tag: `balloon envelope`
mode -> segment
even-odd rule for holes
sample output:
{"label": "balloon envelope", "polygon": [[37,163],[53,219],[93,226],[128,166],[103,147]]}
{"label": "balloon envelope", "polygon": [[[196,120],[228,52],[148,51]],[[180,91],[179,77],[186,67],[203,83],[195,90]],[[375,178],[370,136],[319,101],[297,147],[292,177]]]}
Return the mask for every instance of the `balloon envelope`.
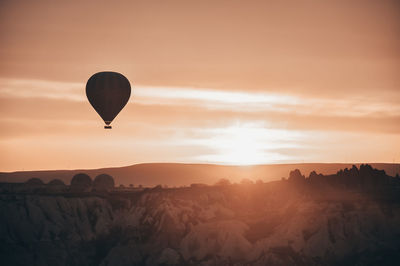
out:
{"label": "balloon envelope", "polygon": [[127,78],[120,73],[112,72],[100,72],[91,76],[87,82],[86,87],[86,94],[90,103],[103,120],[107,126],[104,128],[111,128],[109,125],[127,103],[130,97],[131,91],[131,87]]}

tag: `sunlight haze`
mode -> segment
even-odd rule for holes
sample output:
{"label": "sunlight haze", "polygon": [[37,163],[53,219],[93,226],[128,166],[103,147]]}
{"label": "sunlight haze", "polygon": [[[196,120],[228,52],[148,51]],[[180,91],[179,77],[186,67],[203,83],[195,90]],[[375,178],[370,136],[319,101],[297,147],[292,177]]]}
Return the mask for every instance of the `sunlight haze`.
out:
{"label": "sunlight haze", "polygon": [[[2,126],[0,144],[0,171],[91,168],[119,166],[148,162],[172,162],[234,164],[242,165],[253,164],[310,162],[400,162],[400,4],[396,1],[292,1],[290,5],[280,1],[227,1],[124,1],[115,6],[112,1],[7,1],[0,2],[0,120]],[[128,78],[132,87],[131,99],[112,124],[114,129],[105,132],[102,120],[88,103],[85,93],[85,85],[91,74],[107,70],[120,72]]]}

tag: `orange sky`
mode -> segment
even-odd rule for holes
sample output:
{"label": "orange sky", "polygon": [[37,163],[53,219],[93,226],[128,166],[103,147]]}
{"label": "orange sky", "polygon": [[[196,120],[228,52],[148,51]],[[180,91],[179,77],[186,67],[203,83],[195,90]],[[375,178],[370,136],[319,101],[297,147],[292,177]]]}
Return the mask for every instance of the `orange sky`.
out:
{"label": "orange sky", "polygon": [[[2,127],[0,134],[0,171],[118,166],[144,162],[205,162],[231,164],[309,162],[400,162],[400,4],[396,1],[121,1],[29,1],[5,0],[0,2],[0,119]],[[104,130],[102,121],[86,100],[85,83],[94,72],[111,70],[123,73],[131,82],[133,89],[131,100],[113,123],[113,130]]]}

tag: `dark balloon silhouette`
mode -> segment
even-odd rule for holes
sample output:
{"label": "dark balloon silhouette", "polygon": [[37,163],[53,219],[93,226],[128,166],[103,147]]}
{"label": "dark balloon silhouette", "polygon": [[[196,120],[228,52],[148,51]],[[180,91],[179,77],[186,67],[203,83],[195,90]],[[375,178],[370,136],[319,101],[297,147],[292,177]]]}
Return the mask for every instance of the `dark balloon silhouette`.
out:
{"label": "dark balloon silhouette", "polygon": [[110,124],[127,103],[130,97],[131,91],[131,87],[127,78],[120,73],[112,72],[99,72],[90,77],[86,85],[86,94],[90,103],[104,121],[106,125],[104,128],[111,129]]}

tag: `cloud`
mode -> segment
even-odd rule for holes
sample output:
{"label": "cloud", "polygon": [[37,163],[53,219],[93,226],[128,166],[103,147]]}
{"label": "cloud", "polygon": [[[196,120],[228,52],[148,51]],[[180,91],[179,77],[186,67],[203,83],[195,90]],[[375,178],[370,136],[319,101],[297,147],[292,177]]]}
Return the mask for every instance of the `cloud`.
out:
{"label": "cloud", "polygon": [[23,98],[38,98],[61,99],[69,100],[74,101],[81,101],[85,100],[84,91],[81,89],[84,88],[84,84],[80,83],[66,82],[53,81],[41,80],[19,79],[8,79],[2,78],[0,81],[0,97]]}
{"label": "cloud", "polygon": [[[130,102],[145,105],[160,105],[193,106],[207,109],[224,110],[243,112],[257,112],[270,111],[300,114],[319,114],[323,116],[336,116],[359,117],[366,116],[379,117],[400,115],[400,107],[397,103],[398,94],[384,95],[377,94],[373,97],[364,95],[354,96],[345,96],[334,98],[326,97],[322,98],[314,97],[305,97],[301,95],[284,93],[277,93],[242,91],[230,91],[205,88],[175,87],[154,87],[134,85]],[[0,98],[15,98],[58,99],[82,102],[86,102],[85,83],[60,82],[41,80],[0,79]]]}
{"label": "cloud", "polygon": [[[129,128],[157,127],[183,129],[204,127],[209,128],[228,126],[236,122],[263,122],[267,128],[291,130],[346,131],[385,133],[400,133],[400,107],[396,101],[396,95],[390,98],[377,96],[373,98],[362,96],[355,97],[327,98],[304,97],[300,95],[245,91],[231,91],[201,88],[165,87],[133,86],[133,91],[130,102],[118,116],[113,124],[130,131]],[[80,83],[68,83],[39,80],[28,80],[0,79],[0,120],[10,125],[2,132],[3,136],[19,136],[33,134],[33,132],[65,134],[70,132],[72,128],[82,124],[91,125],[101,124],[101,119],[86,100],[84,84]],[[12,127],[21,122],[26,129],[14,134],[20,126]],[[48,130],[37,130],[38,126]],[[52,123],[57,126],[44,126]],[[30,124],[32,130],[27,129]]]}
{"label": "cloud", "polygon": [[307,114],[319,114],[322,116],[346,116],[350,117],[375,116],[400,116],[400,106],[391,99],[385,99],[378,95],[376,97],[356,96],[346,97],[344,94],[342,98],[328,98],[306,97],[295,94],[239,91],[211,90],[213,89],[197,88],[154,87],[139,86],[135,88],[135,94],[138,98],[139,103],[148,104],[198,106],[209,109],[240,111],[243,112],[252,112],[273,111],[286,113]]}

